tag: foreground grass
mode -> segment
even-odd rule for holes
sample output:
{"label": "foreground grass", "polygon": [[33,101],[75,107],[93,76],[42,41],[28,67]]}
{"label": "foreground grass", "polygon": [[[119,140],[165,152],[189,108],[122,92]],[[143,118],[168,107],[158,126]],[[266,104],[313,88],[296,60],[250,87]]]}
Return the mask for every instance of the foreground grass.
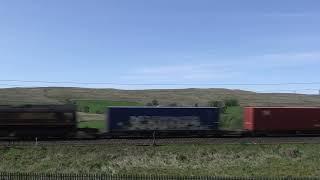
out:
{"label": "foreground grass", "polygon": [[151,146],[116,145],[84,146],[61,146],[29,147],[0,147],[0,171],[9,172],[35,172],[58,173],[99,173],[122,174],[147,174],[176,175],[231,176],[320,176],[319,162],[320,154],[320,144],[307,144],[305,145],[173,145],[153,147]]}

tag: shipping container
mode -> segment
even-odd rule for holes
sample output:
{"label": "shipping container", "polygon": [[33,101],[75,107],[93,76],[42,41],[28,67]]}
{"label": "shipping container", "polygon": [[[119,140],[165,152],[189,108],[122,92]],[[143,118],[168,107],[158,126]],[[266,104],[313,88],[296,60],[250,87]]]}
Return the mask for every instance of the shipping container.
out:
{"label": "shipping container", "polygon": [[0,136],[40,136],[65,136],[71,133],[76,131],[77,127],[76,114],[76,110],[75,106],[63,105],[28,105],[24,106],[0,106]]}
{"label": "shipping container", "polygon": [[253,132],[263,132],[270,133],[274,132],[293,133],[304,132],[309,133],[316,132],[320,131],[320,107],[246,107],[244,111],[244,129]]}
{"label": "shipping container", "polygon": [[107,123],[109,128],[109,132],[130,131],[173,131],[216,130],[218,129],[219,119],[219,108],[195,107],[110,107],[108,110],[108,118]]}

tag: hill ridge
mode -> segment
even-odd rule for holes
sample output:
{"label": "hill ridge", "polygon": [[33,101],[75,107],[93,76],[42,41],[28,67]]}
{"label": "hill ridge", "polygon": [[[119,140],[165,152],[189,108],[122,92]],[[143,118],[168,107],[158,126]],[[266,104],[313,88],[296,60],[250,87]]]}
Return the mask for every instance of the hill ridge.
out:
{"label": "hill ridge", "polygon": [[167,105],[171,103],[176,103],[183,106],[192,106],[197,103],[202,106],[207,104],[209,100],[222,100],[228,98],[235,98],[239,100],[241,105],[246,106],[287,106],[285,105],[294,106],[320,106],[320,96],[316,95],[297,94],[285,93],[258,93],[249,91],[234,89],[214,88],[198,89],[200,88],[177,89],[161,89],[139,90],[122,90],[110,88],[92,88],[70,87],[34,87],[24,88],[18,87],[20,88],[4,88],[0,89],[0,104],[62,104],[70,102],[71,100],[82,99],[106,100],[115,101],[129,101],[142,103],[144,104],[153,100],[153,99],[157,99],[161,105]]}

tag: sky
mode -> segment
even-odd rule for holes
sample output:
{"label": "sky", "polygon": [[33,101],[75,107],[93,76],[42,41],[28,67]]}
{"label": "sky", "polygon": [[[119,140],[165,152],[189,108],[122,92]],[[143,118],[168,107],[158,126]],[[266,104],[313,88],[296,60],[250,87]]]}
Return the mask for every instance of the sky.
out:
{"label": "sky", "polygon": [[[104,88],[137,89],[182,88],[220,88],[243,89],[262,91],[317,93],[320,88],[320,70],[320,0],[270,0],[266,1],[248,0],[132,0],[59,0],[50,1],[38,0],[0,0],[0,87],[47,86],[74,86]],[[298,82],[308,84],[281,84]],[[279,84],[283,85],[253,85],[256,84]],[[61,82],[78,82],[73,84]],[[44,81],[52,83],[37,82]]]}

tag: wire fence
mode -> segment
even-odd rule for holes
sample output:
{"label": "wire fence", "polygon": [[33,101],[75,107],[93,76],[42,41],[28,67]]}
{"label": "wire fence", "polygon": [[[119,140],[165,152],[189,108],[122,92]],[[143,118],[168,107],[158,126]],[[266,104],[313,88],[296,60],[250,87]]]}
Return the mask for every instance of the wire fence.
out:
{"label": "wire fence", "polygon": [[315,177],[227,177],[205,176],[174,176],[152,175],[120,175],[98,174],[54,174],[48,173],[50,174],[38,173],[0,173],[0,180],[58,180],[56,179],[63,180],[248,180],[246,179],[253,180],[259,179],[264,180],[283,180],[290,179],[297,180],[304,179],[311,180],[316,179],[320,179]]}

